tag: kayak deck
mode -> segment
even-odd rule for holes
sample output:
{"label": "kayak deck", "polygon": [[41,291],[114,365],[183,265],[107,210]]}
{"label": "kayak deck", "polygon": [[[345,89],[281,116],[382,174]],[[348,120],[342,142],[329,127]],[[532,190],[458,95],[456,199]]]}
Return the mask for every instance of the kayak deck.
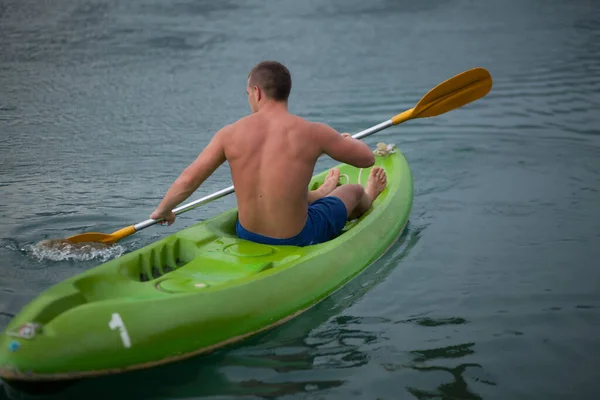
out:
{"label": "kayak deck", "polygon": [[[180,294],[202,292],[218,289],[224,286],[243,283],[256,274],[272,268],[283,268],[288,264],[300,257],[297,246],[274,246],[248,242],[237,237],[235,229],[237,210],[233,209],[226,212],[210,220],[205,224],[198,224],[186,230],[185,234],[167,238],[141,252],[137,252],[121,257],[118,275],[113,277],[104,275],[87,277],[74,282],[75,287],[79,290],[87,302],[104,300],[113,298],[159,296],[163,293]],[[348,168],[343,171],[345,176],[340,179],[355,183],[361,182],[365,185],[371,168],[362,169]],[[325,176],[324,172],[311,181],[310,190],[316,189],[322,185]],[[352,228],[360,220],[348,221],[340,236]],[[385,199],[387,194],[385,190],[378,198],[373,207]],[[362,218],[368,216],[368,211]]]}
{"label": "kayak deck", "polygon": [[[211,350],[282,323],[309,308],[328,296],[382,255],[401,233],[408,219],[412,203],[412,178],[406,158],[398,151],[386,156],[377,156],[375,165],[383,167],[388,175],[387,186],[361,218],[348,222],[340,236],[324,243],[304,247],[263,245],[238,238],[235,232],[237,209],[232,209],[54,285],[28,304],[11,322],[0,339],[0,377],[20,380],[57,380],[119,372],[161,364]],[[360,169],[340,164],[341,182],[366,184],[371,168]],[[327,174],[326,170],[314,177],[308,188],[314,189],[321,185]],[[21,331],[27,323],[34,336],[26,339]]]}

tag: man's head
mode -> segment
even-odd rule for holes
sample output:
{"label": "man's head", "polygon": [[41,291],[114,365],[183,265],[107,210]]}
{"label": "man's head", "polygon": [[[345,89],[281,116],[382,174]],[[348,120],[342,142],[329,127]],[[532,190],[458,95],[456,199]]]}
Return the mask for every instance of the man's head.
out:
{"label": "man's head", "polygon": [[288,99],[292,84],[289,70],[283,65],[275,61],[263,61],[255,66],[248,75],[247,93],[250,106],[253,112],[257,111],[265,104],[272,102],[279,102],[287,104]]}

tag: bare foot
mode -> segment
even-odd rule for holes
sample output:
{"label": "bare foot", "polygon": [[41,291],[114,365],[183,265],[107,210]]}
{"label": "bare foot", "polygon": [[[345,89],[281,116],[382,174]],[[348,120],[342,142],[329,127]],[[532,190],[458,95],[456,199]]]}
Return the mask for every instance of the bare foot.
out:
{"label": "bare foot", "polygon": [[337,186],[340,176],[340,172],[338,168],[333,168],[329,170],[329,171],[323,183],[317,190],[319,194],[324,197],[331,193]]}
{"label": "bare foot", "polygon": [[370,173],[365,190],[366,193],[373,202],[381,192],[382,192],[386,185],[387,181],[387,177],[385,172],[383,168],[377,167],[373,167]]}

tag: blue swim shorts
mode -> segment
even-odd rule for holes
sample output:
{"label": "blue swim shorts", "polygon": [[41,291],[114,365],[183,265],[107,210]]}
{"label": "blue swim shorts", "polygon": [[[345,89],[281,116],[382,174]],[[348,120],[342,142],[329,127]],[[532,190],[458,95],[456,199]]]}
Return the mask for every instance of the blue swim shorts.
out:
{"label": "blue swim shorts", "polygon": [[332,196],[327,196],[311,203],[308,207],[308,216],[305,226],[300,233],[293,237],[282,239],[268,237],[250,232],[243,228],[238,219],[236,226],[236,232],[239,238],[259,243],[271,245],[281,245],[304,246],[312,245],[325,242],[332,239],[340,234],[346,223],[347,219],[347,211],[345,205],[339,198]]}

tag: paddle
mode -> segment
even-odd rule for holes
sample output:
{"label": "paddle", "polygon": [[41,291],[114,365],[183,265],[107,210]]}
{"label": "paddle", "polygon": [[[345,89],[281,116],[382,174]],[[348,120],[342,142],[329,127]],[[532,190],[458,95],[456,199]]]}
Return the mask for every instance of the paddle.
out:
{"label": "paddle", "polygon": [[[361,139],[386,128],[411,119],[433,117],[463,106],[485,96],[490,90],[492,86],[492,79],[488,71],[482,68],[475,68],[463,72],[439,84],[427,93],[418,103],[415,107],[401,113],[386,121],[353,135],[357,139]],[[162,222],[162,219],[148,219],[139,223],[116,231],[110,234],[91,232],[72,236],[66,239],[70,243],[94,242],[109,245],[131,235],[136,232],[153,225]],[[212,194],[173,209],[174,214],[180,214],[207,203],[225,196],[234,192],[234,187],[230,186]]]}

